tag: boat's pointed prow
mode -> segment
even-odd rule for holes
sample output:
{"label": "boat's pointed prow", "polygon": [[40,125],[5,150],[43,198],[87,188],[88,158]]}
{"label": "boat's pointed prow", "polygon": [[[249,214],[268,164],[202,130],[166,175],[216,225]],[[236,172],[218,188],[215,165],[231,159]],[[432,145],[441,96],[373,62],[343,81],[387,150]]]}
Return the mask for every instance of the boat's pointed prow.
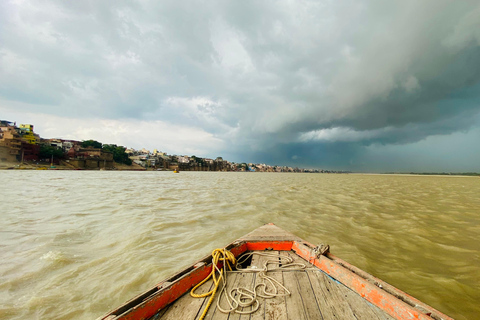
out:
{"label": "boat's pointed prow", "polygon": [[[351,319],[355,320],[359,318],[370,319],[451,320],[451,318],[394,287],[329,253],[329,246],[316,246],[285,230],[269,222],[222,248],[214,250],[212,255],[207,256],[162,282],[99,319],[105,320],[170,319],[200,319],[204,317],[219,319],[230,319],[229,315],[236,312],[236,315],[250,313],[257,319],[298,319],[300,314],[312,319],[331,318]],[[210,306],[220,282],[217,278],[225,279],[225,287],[217,294],[221,296],[224,289],[232,296],[248,292],[263,299],[252,298],[250,310],[244,310],[239,301],[231,310],[222,310],[219,304]],[[237,259],[232,271],[228,271],[222,259],[215,260],[214,255],[219,252]],[[187,294],[193,287],[213,293],[207,302],[202,298],[195,298]],[[266,278],[270,278],[270,285],[278,284],[278,288],[283,288],[278,297],[269,296],[273,289],[267,289]],[[222,266],[224,271],[216,277],[216,270],[221,270]],[[192,296],[205,296],[196,294]],[[229,281],[227,286],[227,274]]]}
{"label": "boat's pointed prow", "polygon": [[286,231],[273,223],[268,223],[256,229],[242,237],[238,240],[251,241],[273,240],[280,241],[302,241],[302,239],[289,232]]}

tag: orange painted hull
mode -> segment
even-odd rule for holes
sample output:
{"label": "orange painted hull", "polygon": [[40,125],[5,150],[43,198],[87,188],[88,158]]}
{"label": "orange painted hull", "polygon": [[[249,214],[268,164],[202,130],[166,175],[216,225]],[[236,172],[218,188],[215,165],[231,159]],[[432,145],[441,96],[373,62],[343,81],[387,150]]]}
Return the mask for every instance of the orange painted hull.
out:
{"label": "orange painted hull", "polygon": [[[334,256],[329,253],[317,256],[315,250],[316,246],[286,232],[287,236],[279,236],[277,240],[274,235],[267,234],[271,229],[277,234],[283,230],[271,224],[255,229],[256,234],[251,237],[246,236],[228,245],[226,249],[231,251],[237,257],[248,251],[274,250],[279,251],[292,251],[324,272],[349,288],[396,319],[437,319],[451,320],[453,319],[398,289]],[[152,288],[98,319],[107,320],[146,319],[154,315],[169,304],[175,301],[210,274],[212,267],[212,256],[206,257],[169,278],[161,282]],[[257,231],[265,227],[264,234]]]}

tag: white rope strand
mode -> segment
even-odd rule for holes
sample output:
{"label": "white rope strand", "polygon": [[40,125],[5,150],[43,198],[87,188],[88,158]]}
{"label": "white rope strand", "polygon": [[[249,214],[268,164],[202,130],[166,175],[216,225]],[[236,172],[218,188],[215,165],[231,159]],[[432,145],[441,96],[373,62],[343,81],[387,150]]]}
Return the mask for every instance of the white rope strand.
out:
{"label": "white rope strand", "polygon": [[[251,252],[243,255],[238,259],[235,267],[237,271],[232,271],[228,272],[255,272],[262,281],[256,285],[252,290],[242,287],[234,287],[228,292],[226,289],[227,283],[227,271],[224,267],[223,286],[220,292],[217,302],[217,307],[221,312],[226,313],[234,312],[241,314],[250,314],[258,310],[260,304],[258,297],[266,299],[277,297],[287,296],[292,293],[282,284],[277,280],[267,275],[267,272],[290,270],[294,271],[306,269],[306,265],[301,263],[294,263],[294,258],[287,256],[282,256],[270,253],[258,252]],[[254,255],[263,256],[263,257],[272,258],[265,261],[262,269],[246,268],[242,268],[240,265]],[[226,310],[220,307],[220,303],[223,293],[230,308]],[[269,269],[267,265],[276,265],[279,267]],[[253,308],[250,310],[241,310],[249,307]],[[280,293],[279,289],[284,292]]]}

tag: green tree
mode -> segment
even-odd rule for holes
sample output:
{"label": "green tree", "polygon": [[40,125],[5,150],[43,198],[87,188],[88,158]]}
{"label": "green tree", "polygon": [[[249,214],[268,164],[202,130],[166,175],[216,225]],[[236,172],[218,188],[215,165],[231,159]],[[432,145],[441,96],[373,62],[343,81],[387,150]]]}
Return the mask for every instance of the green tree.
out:
{"label": "green tree", "polygon": [[89,147],[98,148],[102,148],[102,143],[94,140],[85,140],[87,141],[82,141],[81,146],[81,147],[85,148]]}
{"label": "green tree", "polygon": [[64,153],[62,149],[57,149],[59,148],[53,147],[45,144],[40,146],[39,157],[41,159],[51,159],[52,157],[56,159],[62,158],[64,157]]}
{"label": "green tree", "polygon": [[196,155],[192,155],[191,158],[193,158],[194,162],[198,164],[205,165],[205,161],[204,158],[200,158],[195,156]]}
{"label": "green tree", "polygon": [[113,157],[114,161],[118,163],[122,163],[127,165],[131,165],[133,161],[129,158],[127,153],[125,152],[126,148],[122,146],[118,146],[115,144],[105,144],[102,149],[109,152],[113,153]]}

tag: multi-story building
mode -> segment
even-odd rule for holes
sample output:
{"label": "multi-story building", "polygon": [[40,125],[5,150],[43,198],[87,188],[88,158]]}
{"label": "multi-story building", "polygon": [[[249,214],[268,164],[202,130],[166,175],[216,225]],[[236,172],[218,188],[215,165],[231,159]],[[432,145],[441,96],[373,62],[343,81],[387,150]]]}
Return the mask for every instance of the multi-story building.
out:
{"label": "multi-story building", "polygon": [[22,142],[19,134],[16,129],[15,123],[3,120],[0,120],[0,161],[7,161],[12,162],[20,160],[21,154]]}
{"label": "multi-story building", "polygon": [[67,156],[69,157],[68,162],[72,165],[78,168],[91,169],[110,169],[114,167],[113,153],[97,148],[90,147],[84,148],[76,147],[74,146],[68,151]]}
{"label": "multi-story building", "polygon": [[58,149],[62,149],[64,153],[66,153],[75,146],[79,146],[78,147],[76,151],[78,151],[80,148],[81,141],[70,140],[66,140],[53,138],[54,139],[42,139],[42,143],[49,145],[49,146],[54,147]]}
{"label": "multi-story building", "polygon": [[18,131],[21,137],[22,141],[23,141],[29,144],[37,144],[40,140],[39,136],[34,133],[34,126],[30,124],[20,124],[20,126],[18,129]]}
{"label": "multi-story building", "polygon": [[30,124],[20,124],[20,128],[15,128],[20,136],[21,141],[21,154],[22,152],[21,159],[23,161],[38,161],[39,157],[40,147],[38,143],[40,140],[40,136],[34,133],[34,126]]}
{"label": "multi-story building", "polygon": [[179,163],[181,163],[188,164],[190,161],[190,157],[188,156],[178,156],[177,158]]}
{"label": "multi-story building", "polygon": [[61,139],[48,139],[43,141],[45,142],[44,143],[48,145],[59,149],[63,149],[63,143]]}

